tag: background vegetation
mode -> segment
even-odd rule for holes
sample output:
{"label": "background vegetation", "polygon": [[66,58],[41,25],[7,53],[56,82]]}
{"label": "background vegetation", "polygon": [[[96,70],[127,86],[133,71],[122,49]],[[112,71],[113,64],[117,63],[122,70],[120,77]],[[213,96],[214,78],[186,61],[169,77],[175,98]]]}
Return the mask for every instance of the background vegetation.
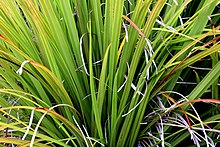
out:
{"label": "background vegetation", "polygon": [[109,146],[113,147],[118,146],[181,146],[184,142],[184,146],[216,146],[219,141],[220,116],[219,111],[219,79],[220,71],[219,52],[220,16],[219,0],[71,0],[0,0],[0,131],[0,142],[2,146]]}

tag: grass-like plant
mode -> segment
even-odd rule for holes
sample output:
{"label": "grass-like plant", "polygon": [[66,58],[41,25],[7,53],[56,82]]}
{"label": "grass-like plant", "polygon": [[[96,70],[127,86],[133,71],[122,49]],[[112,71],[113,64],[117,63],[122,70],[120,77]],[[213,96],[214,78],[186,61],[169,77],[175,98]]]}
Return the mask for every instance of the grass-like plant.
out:
{"label": "grass-like plant", "polygon": [[183,144],[187,146],[193,145],[200,146],[215,146],[219,141],[220,129],[219,100],[219,81],[220,71],[219,52],[220,17],[219,0],[86,0],[0,0],[0,131],[0,141],[1,145],[36,146],[108,146],[112,147],[135,146],[177,146]]}

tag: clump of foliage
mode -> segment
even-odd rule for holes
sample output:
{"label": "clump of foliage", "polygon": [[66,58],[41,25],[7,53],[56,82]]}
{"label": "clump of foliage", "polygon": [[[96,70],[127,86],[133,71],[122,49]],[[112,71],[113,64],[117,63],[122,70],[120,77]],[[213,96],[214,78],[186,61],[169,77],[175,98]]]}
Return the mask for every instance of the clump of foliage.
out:
{"label": "clump of foliage", "polygon": [[176,146],[181,144],[214,146],[219,142],[219,124],[220,120],[219,109],[219,78],[220,72],[219,51],[220,17],[219,0],[86,0],[0,0],[0,129],[0,142],[4,145],[33,146],[141,146]]}

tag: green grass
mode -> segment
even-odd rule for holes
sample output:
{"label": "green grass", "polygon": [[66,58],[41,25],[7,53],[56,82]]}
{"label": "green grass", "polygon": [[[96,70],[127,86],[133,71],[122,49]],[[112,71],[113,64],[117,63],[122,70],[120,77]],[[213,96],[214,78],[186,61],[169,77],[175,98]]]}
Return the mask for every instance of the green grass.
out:
{"label": "green grass", "polygon": [[214,146],[218,141],[220,117],[219,112],[219,81],[220,71],[219,52],[220,44],[219,40],[220,30],[219,24],[220,20],[219,0],[126,0],[0,0],[0,125],[0,145],[37,146],[155,146],[179,146],[183,144],[187,146]]}

